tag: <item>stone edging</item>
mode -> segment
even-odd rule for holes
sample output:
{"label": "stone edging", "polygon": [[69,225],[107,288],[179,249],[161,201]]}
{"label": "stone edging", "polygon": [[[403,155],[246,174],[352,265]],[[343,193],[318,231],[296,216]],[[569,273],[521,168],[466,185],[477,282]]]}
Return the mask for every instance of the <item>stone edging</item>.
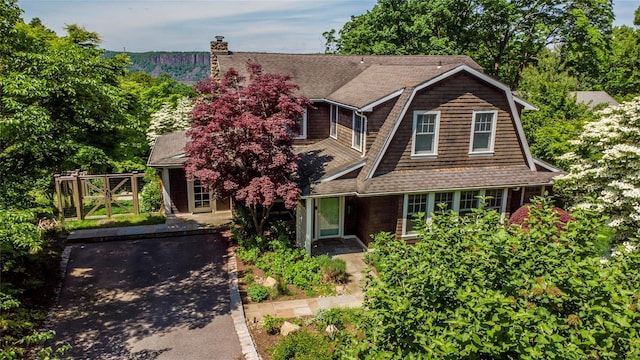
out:
{"label": "stone edging", "polygon": [[67,270],[72,248],[72,246],[66,246],[63,251],[61,255],[60,265],[59,270],[59,282],[55,290],[54,295],[54,299],[50,308],[40,331],[47,331],[51,328],[53,317],[58,306],[61,292]]}
{"label": "stone edging", "polygon": [[237,263],[234,251],[229,251],[227,264],[229,277],[230,305],[232,319],[240,342],[241,348],[246,360],[259,360],[261,359],[257,352],[256,348],[246,323],[242,301],[239,290],[237,272]]}

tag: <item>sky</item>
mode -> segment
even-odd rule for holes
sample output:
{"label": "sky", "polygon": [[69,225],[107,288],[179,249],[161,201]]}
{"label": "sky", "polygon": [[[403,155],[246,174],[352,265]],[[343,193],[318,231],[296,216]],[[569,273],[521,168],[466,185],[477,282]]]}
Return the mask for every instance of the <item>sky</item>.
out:
{"label": "sky", "polygon": [[[35,17],[39,17],[44,25],[62,35],[65,24],[77,24],[99,34],[102,40],[102,47],[109,50],[137,52],[154,51],[209,51],[209,43],[217,35],[224,35],[231,51],[298,53],[324,53],[323,32],[333,29],[339,30],[353,15],[360,15],[371,9],[376,4],[377,0],[226,0],[187,0],[183,1],[151,0],[19,0],[18,5],[24,12],[22,16],[26,23]],[[633,25],[634,10],[640,5],[639,0],[614,0],[615,25]]]}

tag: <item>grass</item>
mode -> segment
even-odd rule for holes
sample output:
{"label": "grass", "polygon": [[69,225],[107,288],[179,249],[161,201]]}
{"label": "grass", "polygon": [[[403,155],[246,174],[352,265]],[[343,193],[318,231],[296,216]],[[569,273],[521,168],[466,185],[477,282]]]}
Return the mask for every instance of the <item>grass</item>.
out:
{"label": "grass", "polygon": [[121,215],[108,218],[96,219],[74,220],[65,220],[63,223],[63,229],[67,231],[96,228],[105,228],[120,227],[144,225],[162,224],[165,223],[165,217],[160,213],[144,213],[146,214],[134,215]]}

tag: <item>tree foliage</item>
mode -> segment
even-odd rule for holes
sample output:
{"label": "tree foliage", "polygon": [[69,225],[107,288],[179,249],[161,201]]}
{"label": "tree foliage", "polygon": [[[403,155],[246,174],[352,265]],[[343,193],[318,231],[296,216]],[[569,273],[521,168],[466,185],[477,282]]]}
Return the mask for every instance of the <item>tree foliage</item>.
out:
{"label": "tree foliage", "polygon": [[587,105],[577,103],[576,98],[572,93],[578,89],[578,80],[563,69],[565,64],[557,52],[545,49],[539,54],[537,66],[529,66],[522,71],[518,94],[532,103],[537,107],[538,111],[524,111],[521,117],[524,130],[533,155],[543,160],[553,163],[557,163],[560,156],[573,149],[570,140],[575,139],[580,132],[585,121],[593,117],[591,111]]}
{"label": "tree foliage", "polygon": [[[604,89],[609,93],[618,98],[624,100],[630,100],[634,97],[640,95],[640,28],[633,29],[627,26],[614,27],[611,47],[611,51],[606,61],[606,69],[602,70],[603,77],[602,81]],[[636,12],[640,15],[640,6]]]}
{"label": "tree foliage", "polygon": [[196,178],[211,190],[216,198],[231,196],[248,208],[251,213],[257,233],[261,235],[270,210],[277,199],[283,199],[286,207],[290,209],[295,207],[300,191],[295,181],[297,176],[297,157],[292,150],[292,134],[290,130],[296,127],[296,120],[302,117],[306,107],[310,105],[309,99],[293,95],[297,87],[287,75],[262,73],[259,64],[248,62],[247,67],[249,78],[247,83],[235,70],[230,69],[219,83],[209,80],[196,84],[196,89],[203,96],[196,102],[192,115],[191,129],[187,131],[191,139],[184,150],[188,158],[185,167],[188,176]]}
{"label": "tree foliage", "polygon": [[564,49],[576,71],[591,71],[588,75],[595,75],[589,66],[593,63],[591,56],[605,56],[613,18],[611,2],[604,0],[545,0],[533,2],[516,0],[440,0],[436,1],[420,0],[379,0],[372,10],[358,16],[354,16],[339,30],[337,38],[335,29],[324,33],[328,49],[347,54],[466,54],[478,61],[488,73],[515,87],[519,79],[519,73],[526,65],[535,64],[535,58],[539,51],[553,43],[567,44]]}
{"label": "tree foliage", "polygon": [[365,311],[361,331],[365,332],[354,342],[349,351],[354,358],[416,359],[421,358],[464,359],[621,359],[640,357],[640,317],[637,290],[640,283],[640,252],[625,253],[602,262],[601,254],[593,244],[602,224],[599,218],[584,212],[574,212],[575,221],[569,221],[562,232],[555,227],[558,219],[549,201],[543,201],[531,208],[527,223],[530,230],[524,231],[517,226],[506,228],[495,211],[475,210],[470,216],[460,217],[453,212],[434,215],[429,225],[422,223],[417,245],[409,245],[389,234],[379,234],[375,237],[373,257],[380,277],[370,277],[365,290]]}
{"label": "tree foliage", "polygon": [[607,108],[598,112],[599,119],[586,124],[583,131],[575,142],[575,150],[564,155],[564,159],[572,163],[568,174],[557,179],[555,189],[570,203],[579,208],[590,208],[602,215],[609,217],[609,225],[615,228],[620,239],[639,238],[640,230],[640,97],[613,108]]}
{"label": "tree foliage", "polygon": [[147,139],[151,147],[158,136],[181,130],[186,130],[189,126],[191,118],[191,112],[193,108],[192,100],[186,97],[178,99],[176,106],[173,106],[169,103],[164,103],[160,109],[160,110],[151,114],[151,122],[147,132]]}

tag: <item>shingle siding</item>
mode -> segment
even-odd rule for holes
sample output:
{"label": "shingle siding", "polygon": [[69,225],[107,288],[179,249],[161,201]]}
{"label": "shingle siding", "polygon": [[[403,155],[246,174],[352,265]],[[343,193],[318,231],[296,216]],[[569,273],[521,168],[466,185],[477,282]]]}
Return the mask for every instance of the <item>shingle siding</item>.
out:
{"label": "shingle siding", "polygon": [[[407,110],[384,157],[376,172],[381,173],[401,170],[458,168],[498,166],[527,165],[504,92],[494,88],[467,74],[461,73],[417,93]],[[413,110],[440,111],[440,124],[437,157],[424,159],[411,159],[411,151],[413,116]],[[469,156],[469,149],[473,112],[479,110],[498,110],[494,154],[490,156]]]}
{"label": "shingle siding", "polygon": [[314,103],[312,108],[307,109],[307,139],[311,139],[315,140],[329,138],[330,116],[330,105],[325,103]]}
{"label": "shingle siding", "polygon": [[357,204],[358,218],[357,237],[368,246],[372,241],[371,235],[381,231],[386,231],[394,234],[396,230],[398,216],[402,217],[402,213],[399,214],[393,210],[398,208],[398,203],[402,196],[394,195],[392,196],[383,196],[358,198]]}

